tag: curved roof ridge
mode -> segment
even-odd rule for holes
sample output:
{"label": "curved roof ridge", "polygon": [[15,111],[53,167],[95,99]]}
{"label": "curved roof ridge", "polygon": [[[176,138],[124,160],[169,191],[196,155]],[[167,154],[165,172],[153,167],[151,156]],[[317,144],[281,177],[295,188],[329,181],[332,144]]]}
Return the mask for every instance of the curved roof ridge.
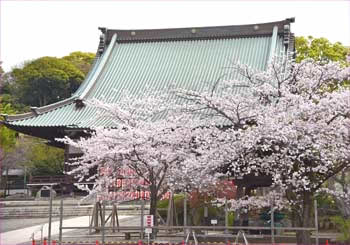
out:
{"label": "curved roof ridge", "polygon": [[20,114],[12,115],[3,114],[1,115],[5,117],[5,121],[9,122],[14,121],[26,119],[40,115],[53,110],[64,106],[70,104],[76,100],[76,97],[72,96],[73,97],[70,97],[61,101],[56,102],[52,104],[47,105],[42,107],[31,107],[31,112],[24,113]]}
{"label": "curved roof ridge", "polygon": [[117,34],[114,34],[112,39],[106,50],[103,55],[95,72],[93,73],[89,82],[85,88],[82,92],[77,99],[82,101],[83,100],[91,93],[91,91],[95,86],[97,81],[105,66],[109,59],[113,49],[115,43],[117,38]]}
{"label": "curved roof ridge", "polygon": [[185,39],[208,39],[225,38],[248,37],[272,35],[273,26],[278,26],[279,31],[278,34],[283,35],[284,26],[294,22],[294,18],[286,18],[288,19],[273,22],[238,25],[217,26],[201,27],[172,28],[158,29],[130,29],[126,30],[120,29],[112,29],[102,28],[105,34],[105,43],[109,44],[114,34],[118,34],[117,42],[129,42],[152,41],[182,40]]}

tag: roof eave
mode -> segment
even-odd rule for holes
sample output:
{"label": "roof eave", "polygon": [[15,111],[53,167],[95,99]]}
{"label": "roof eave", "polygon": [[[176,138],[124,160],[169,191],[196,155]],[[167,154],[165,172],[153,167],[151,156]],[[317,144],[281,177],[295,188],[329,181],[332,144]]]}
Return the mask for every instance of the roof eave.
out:
{"label": "roof eave", "polygon": [[56,109],[72,103],[76,100],[76,97],[71,97],[64,100],[48,105],[41,107],[31,107],[31,112],[20,114],[13,115],[1,114],[5,119],[5,122],[8,123],[15,121],[23,120],[38,116],[45,113]]}

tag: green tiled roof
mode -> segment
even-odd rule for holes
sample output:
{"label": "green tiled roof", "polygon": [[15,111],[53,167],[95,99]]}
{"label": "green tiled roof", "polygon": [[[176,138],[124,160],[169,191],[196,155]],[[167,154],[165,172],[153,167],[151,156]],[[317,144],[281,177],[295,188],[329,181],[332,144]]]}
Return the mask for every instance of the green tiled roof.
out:
{"label": "green tiled roof", "polygon": [[[95,108],[77,106],[77,102],[95,98],[113,98],[113,102],[119,99],[118,91],[126,91],[133,93],[150,88],[158,91],[169,87],[188,88],[196,90],[201,90],[213,83],[220,77],[227,73],[227,68],[236,60],[262,70],[265,69],[268,60],[274,52],[279,52],[291,47],[292,36],[285,27],[292,21],[287,20],[279,22],[260,24],[265,28],[263,33],[258,25],[249,25],[251,29],[251,34],[247,33],[248,26],[223,27],[208,28],[206,37],[203,28],[173,29],[177,31],[177,36],[169,30],[169,34],[163,30],[150,30],[150,33],[160,38],[150,38],[150,34],[144,30],[140,31],[130,31],[130,38],[125,36],[127,31],[109,30],[104,30],[105,37],[101,54],[97,57],[91,70],[83,83],[72,97],[60,102],[33,110],[33,112],[22,115],[8,116],[4,124],[19,130],[28,126],[33,129],[38,127],[43,128],[51,127],[62,128],[72,127],[77,128],[88,128],[94,126],[110,126],[107,121],[93,121],[89,120],[95,115]],[[230,72],[225,78],[235,78],[237,74]],[[214,35],[216,30],[222,36]],[[255,33],[256,29],[260,29],[261,33]],[[222,29],[228,30],[225,36]],[[197,39],[196,33],[201,33]],[[137,33],[141,33],[139,38]],[[180,34],[184,32],[188,34]]]}

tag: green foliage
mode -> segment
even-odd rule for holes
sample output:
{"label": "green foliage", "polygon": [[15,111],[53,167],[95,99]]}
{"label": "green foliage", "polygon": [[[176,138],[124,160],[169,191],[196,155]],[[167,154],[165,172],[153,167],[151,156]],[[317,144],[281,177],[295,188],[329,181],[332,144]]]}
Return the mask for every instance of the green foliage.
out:
{"label": "green foliage", "polygon": [[307,58],[311,58],[318,61],[322,61],[326,62],[333,61],[338,61],[344,64],[346,63],[346,58],[349,53],[349,49],[345,47],[339,42],[331,43],[328,39],[324,38],[314,38],[311,36],[306,37],[296,37],[295,43],[297,56],[296,57],[296,62],[299,62]]}
{"label": "green foliage", "polygon": [[336,210],[337,208],[336,204],[334,200],[334,197],[326,193],[318,193],[315,197],[315,198],[317,201],[318,208],[320,208],[326,210]]}
{"label": "green foliage", "polygon": [[13,82],[10,85],[11,94],[16,97],[18,102],[28,105],[37,106],[42,106],[53,103],[68,97],[79,87],[84,78],[84,74],[72,64],[66,60],[53,57],[42,57],[26,64],[21,68],[17,68],[13,69],[11,74]]}
{"label": "green foliage", "polygon": [[0,97],[1,103],[10,105],[12,109],[16,112],[6,113],[9,114],[17,114],[24,113],[30,111],[30,107],[20,103],[17,103],[17,99],[16,97],[11,95],[12,94],[2,94]]}
{"label": "green foliage", "polygon": [[167,199],[163,199],[165,200],[159,200],[157,203],[157,208],[159,209],[163,209],[167,208],[169,204],[169,200]]}
{"label": "green foliage", "polygon": [[69,55],[62,58],[63,59],[70,62],[72,64],[78,69],[86,75],[90,69],[95,57],[95,54],[93,53],[76,51],[69,54]]}
{"label": "green foliage", "polygon": [[[14,147],[16,143],[16,139],[17,133],[14,131],[10,129],[9,129],[3,125],[0,125],[0,145],[1,149],[5,152],[7,152],[11,151]],[[0,101],[0,114],[14,114],[15,112],[15,110],[10,106],[12,105],[3,103]],[[5,118],[1,118],[2,121]]]}
{"label": "green foliage", "polygon": [[343,217],[339,216],[330,217],[332,218],[330,219],[335,223],[336,223],[340,230],[341,234],[337,239],[342,242],[350,243],[350,219],[344,219]]}
{"label": "green foliage", "polygon": [[235,213],[233,211],[229,211],[231,212],[228,212],[228,226],[234,226],[234,217]]}
{"label": "green foliage", "polygon": [[[180,224],[183,224],[184,206],[184,195],[182,194],[175,194],[174,197],[174,203],[176,210],[176,211],[178,218]],[[167,209],[169,204],[169,200],[165,199],[164,200],[160,200],[157,202],[157,206],[159,214],[165,219],[166,219],[167,215]],[[189,203],[187,203],[187,210],[190,210]],[[165,210],[160,210],[163,209]]]}
{"label": "green foliage", "polygon": [[0,81],[2,77],[5,72],[4,71],[2,67],[2,63],[0,60]]}
{"label": "green foliage", "polygon": [[[204,218],[204,207],[207,206],[208,208],[208,217],[209,219],[213,218],[217,218],[219,215],[224,213],[224,207],[216,207],[210,204],[205,204],[204,201],[198,204],[197,200],[191,199],[197,203],[194,205],[192,205],[190,200],[187,201],[187,208],[188,220],[189,224],[196,225],[205,225]],[[184,208],[184,194],[175,194],[174,197],[174,202],[176,209],[176,211],[180,225],[183,224]],[[167,215],[167,211],[169,200],[160,200],[157,204],[158,210],[160,215],[166,220]],[[229,225],[233,226],[234,218],[234,212],[229,212],[228,221]]]}
{"label": "green foliage", "polygon": [[[306,37],[296,37],[295,43],[296,51],[296,62],[300,62],[305,59],[309,58],[326,63],[330,61],[340,62],[343,66],[349,66],[349,60],[347,60],[347,57],[350,56],[350,49],[344,46],[339,42],[331,43],[328,39],[324,38],[315,38],[311,36]],[[342,86],[350,86],[350,81],[345,81]],[[329,90],[334,90],[335,88],[331,86]]]}
{"label": "green foliage", "polygon": [[2,74],[0,69],[1,80],[0,89],[0,93],[4,99],[14,107],[19,112],[26,112],[29,110],[29,106],[42,106],[56,102],[71,96],[79,86],[90,69],[95,56],[93,53],[87,53],[78,51],[70,54],[62,58],[50,57],[44,57],[31,61],[25,62],[19,67],[15,68],[10,72]]}
{"label": "green foliage", "polygon": [[64,151],[61,149],[49,146],[45,144],[37,142],[33,142],[31,152],[28,158],[28,162],[27,167],[28,165],[30,173],[34,176],[51,175],[63,175],[64,159]]}
{"label": "green foliage", "polygon": [[[191,217],[193,225],[206,225],[203,223],[204,219],[204,206],[201,206],[201,207],[193,209],[191,209]],[[219,214],[224,212],[222,208],[215,207],[211,205],[208,205],[208,217],[209,219],[213,218],[217,218],[219,215]]]}

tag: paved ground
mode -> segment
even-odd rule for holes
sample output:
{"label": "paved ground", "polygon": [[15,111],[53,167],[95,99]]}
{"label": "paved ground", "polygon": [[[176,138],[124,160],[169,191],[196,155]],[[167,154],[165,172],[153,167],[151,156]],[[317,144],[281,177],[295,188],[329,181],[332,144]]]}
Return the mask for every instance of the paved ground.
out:
{"label": "paved ground", "polygon": [[[33,232],[35,240],[41,240],[41,230],[43,230],[43,237],[47,237],[48,231],[48,218],[31,218],[20,218],[0,219],[0,245],[31,244],[31,239]],[[24,200],[19,201],[9,200],[0,200],[0,207],[21,207],[48,206],[48,200]],[[63,231],[63,241],[81,241],[88,235],[89,231],[87,229],[83,230],[71,229]],[[89,224],[89,216],[81,216],[77,217],[64,217],[63,226],[77,227],[88,226]],[[120,226],[140,226],[140,216],[123,215],[119,215]],[[59,228],[59,217],[53,217],[52,220],[51,234],[52,240],[58,240]],[[80,199],[68,198],[63,201],[65,205],[73,206],[78,205]],[[58,199],[53,201],[53,206],[59,206],[60,200]],[[134,203],[128,203],[122,207],[136,205],[141,205],[136,202]],[[101,235],[95,233],[94,244],[96,239],[101,237]],[[124,234],[120,234],[121,237]],[[81,236],[83,237],[76,237]]]}
{"label": "paved ground", "polygon": [[[36,225],[40,225],[43,224],[48,223],[48,218],[24,218],[26,219],[18,218],[14,219],[4,219],[0,220],[0,233],[2,233],[10,231],[24,228]],[[52,221],[57,221],[60,219],[58,218],[53,218]]]}
{"label": "paved ground", "polygon": [[[31,244],[31,238],[34,233],[35,240],[41,240],[41,230],[43,230],[43,236],[47,238],[48,230],[48,225],[46,222],[43,226],[41,222],[41,224],[34,225],[27,227],[0,233],[0,244],[3,245],[29,244]],[[67,226],[74,227],[88,226],[89,222],[89,216],[84,216],[80,217],[66,219],[63,222],[63,227]],[[59,232],[59,221],[52,222],[51,230],[52,238],[57,240]],[[80,230],[77,231],[72,229],[67,229],[69,230],[64,230],[64,236],[69,235],[81,235],[88,234],[87,230],[82,231]],[[119,218],[122,222],[129,219],[133,220],[134,217],[130,216],[120,216]],[[29,220],[23,221],[23,219],[19,219],[17,223],[22,223],[22,225],[31,221],[27,221]],[[43,220],[35,220],[39,223]],[[80,237],[79,240],[83,240]]]}

